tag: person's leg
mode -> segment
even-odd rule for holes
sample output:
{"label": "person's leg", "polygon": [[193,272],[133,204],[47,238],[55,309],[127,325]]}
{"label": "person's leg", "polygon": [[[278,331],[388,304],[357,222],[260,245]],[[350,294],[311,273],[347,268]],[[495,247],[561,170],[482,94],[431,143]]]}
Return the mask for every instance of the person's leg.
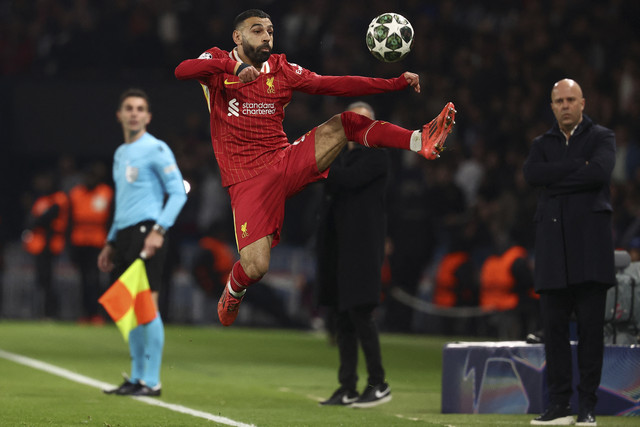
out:
{"label": "person's leg", "polygon": [[259,239],[240,250],[240,260],[234,264],[227,283],[219,300],[217,309],[220,322],[224,326],[229,326],[234,322],[237,317],[240,303],[241,303],[248,287],[258,282],[268,271],[270,259],[271,243],[274,236],[270,235]]}
{"label": "person's leg", "polygon": [[568,405],[572,392],[572,357],[570,343],[569,328],[570,316],[572,309],[571,297],[568,291],[542,292],[540,301],[541,305],[541,314],[543,326],[549,396],[550,405]]}
{"label": "person's leg", "polygon": [[581,410],[593,410],[597,401],[596,392],[600,384],[604,352],[604,346],[603,335],[605,306],[607,287],[597,283],[591,283],[577,286],[575,291],[577,299],[575,312],[577,317],[578,333],[578,340],[577,357],[580,380],[577,388],[579,396],[579,405]]}
{"label": "person's leg", "polygon": [[441,113],[421,130],[408,130],[385,121],[377,120],[372,120],[362,115],[348,111],[334,116],[318,127],[315,136],[315,153],[318,170],[323,171],[328,168],[348,141],[352,141],[368,147],[380,147],[404,149],[414,151],[429,159],[436,159],[443,147],[444,141],[453,128],[455,113],[454,104],[448,103]]}
{"label": "person's leg", "polygon": [[351,321],[354,324],[357,337],[363,350],[367,367],[368,377],[368,384],[375,386],[383,383],[385,379],[385,372],[382,363],[381,351],[378,331],[373,316],[374,306],[366,305],[368,306],[359,306],[349,310]]}
{"label": "person's leg", "polygon": [[340,364],[338,374],[338,379],[343,389],[355,391],[358,379],[357,372],[358,350],[358,339],[356,333],[356,329],[351,316],[348,311],[337,312],[336,323],[336,337],[339,353]]}
{"label": "person's leg", "polygon": [[162,360],[164,343],[164,326],[159,312],[155,319],[149,323],[142,325],[144,332],[144,370],[141,379],[145,385],[152,389],[159,388],[160,382],[160,372]]}

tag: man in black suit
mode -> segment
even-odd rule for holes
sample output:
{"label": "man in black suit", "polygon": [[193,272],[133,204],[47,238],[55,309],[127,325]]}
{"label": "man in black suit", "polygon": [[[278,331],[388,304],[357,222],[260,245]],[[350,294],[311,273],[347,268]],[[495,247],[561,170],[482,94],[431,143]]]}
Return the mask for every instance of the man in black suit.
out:
{"label": "man in black suit", "polygon": [[[350,142],[333,164],[326,181],[318,232],[318,263],[319,303],[330,307],[334,315],[336,338],[339,350],[340,364],[338,375],[340,386],[322,405],[344,405],[358,407],[370,407],[391,401],[391,390],[385,379],[378,332],[372,313],[380,302],[381,290],[381,270],[383,262],[386,231],[386,210],[385,193],[389,172],[389,159],[386,150],[369,150],[357,144]],[[368,384],[361,396],[356,390],[357,380],[358,343],[362,347],[368,371]],[[349,105],[348,110],[374,119],[372,107],[362,101]]]}
{"label": "man in black suit", "polygon": [[600,383],[604,350],[603,335],[604,314],[607,289],[615,284],[614,255],[612,232],[612,209],[610,199],[610,180],[615,161],[615,137],[613,131],[595,124],[583,113],[585,102],[580,86],[574,80],[564,79],[554,84],[551,94],[551,107],[557,121],[551,129],[534,140],[528,157],[524,165],[524,175],[527,182],[539,190],[538,205],[534,220],[536,224],[535,273],[535,288],[541,297],[540,301],[546,353],[549,406],[543,414],[530,422],[535,425],[561,425],[574,423],[569,403],[572,393],[572,365],[569,326],[571,313],[575,313],[578,333],[578,365],[580,380],[577,388],[579,405],[577,425],[596,425],[594,410],[597,398],[595,393]]}

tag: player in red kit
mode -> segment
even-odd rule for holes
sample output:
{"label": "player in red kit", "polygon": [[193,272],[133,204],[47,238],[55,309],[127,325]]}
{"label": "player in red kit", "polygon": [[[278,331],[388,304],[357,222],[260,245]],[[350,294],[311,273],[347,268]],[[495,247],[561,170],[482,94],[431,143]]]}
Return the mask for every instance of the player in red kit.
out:
{"label": "player in red kit", "polygon": [[321,76],[287,60],[284,54],[272,54],[274,28],[269,15],[260,10],[252,9],[239,14],[234,21],[233,40],[237,46],[229,53],[213,46],[197,59],[184,60],[174,71],[179,80],[197,79],[203,87],[210,112],[211,133],[214,152],[220,168],[222,184],[229,191],[234,218],[235,232],[240,259],[234,266],[218,304],[218,314],[222,324],[229,327],[234,321],[247,288],[258,281],[268,272],[271,250],[278,242],[284,216],[285,200],[312,182],[326,178],[330,165],[349,140],[370,147],[391,147],[416,151],[428,159],[437,158],[454,123],[455,107],[449,102],[439,115],[419,131],[411,131],[383,121],[373,120],[352,112],[339,113],[290,144],[283,129],[284,109],[290,102],[293,90],[313,94],[352,97],[401,90],[410,87],[420,93],[419,75],[407,72],[396,78],[388,79],[348,76]]}

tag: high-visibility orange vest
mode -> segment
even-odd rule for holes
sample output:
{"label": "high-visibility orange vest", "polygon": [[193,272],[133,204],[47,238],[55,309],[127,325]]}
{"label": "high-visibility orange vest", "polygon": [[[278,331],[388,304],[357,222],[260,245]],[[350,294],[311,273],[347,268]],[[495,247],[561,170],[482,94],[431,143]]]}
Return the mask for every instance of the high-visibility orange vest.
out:
{"label": "high-visibility orange vest", "polygon": [[234,256],[228,245],[217,239],[210,237],[204,237],[199,240],[200,247],[209,251],[213,254],[214,262],[213,269],[220,274],[229,274],[235,262]]}
{"label": "high-visibility orange vest", "polygon": [[[31,210],[31,214],[36,218],[42,215],[56,203],[59,207],[59,212],[57,217],[53,219],[50,225],[50,231],[43,227],[37,227],[27,234],[23,240],[23,246],[25,250],[31,254],[36,255],[42,253],[48,243],[50,252],[55,255],[59,254],[64,250],[65,244],[65,233],[68,225],[69,211],[69,203],[66,195],[63,191],[59,191],[52,194],[40,197],[35,202]],[[47,235],[49,234],[49,240],[47,243]]]}
{"label": "high-visibility orange vest", "polygon": [[85,186],[81,184],[76,186],[70,191],[71,215],[71,229],[70,240],[73,245],[78,246],[91,246],[100,248],[104,246],[108,234],[107,223],[109,219],[111,205],[113,197],[113,189],[106,184],[99,184],[94,189],[89,189]]}
{"label": "high-visibility orange vest", "polygon": [[436,273],[435,288],[433,299],[434,304],[446,307],[452,307],[456,306],[457,302],[456,288],[458,284],[455,275],[456,270],[463,264],[469,260],[469,254],[465,252],[453,252],[445,255],[442,259],[439,265]]}
{"label": "high-visibility orange vest", "polygon": [[526,249],[520,246],[514,246],[499,256],[490,256],[485,260],[480,273],[480,306],[488,310],[493,310],[504,311],[514,309],[518,306],[519,301],[519,297],[515,290],[515,279],[511,272],[511,268],[516,259],[528,257]]}

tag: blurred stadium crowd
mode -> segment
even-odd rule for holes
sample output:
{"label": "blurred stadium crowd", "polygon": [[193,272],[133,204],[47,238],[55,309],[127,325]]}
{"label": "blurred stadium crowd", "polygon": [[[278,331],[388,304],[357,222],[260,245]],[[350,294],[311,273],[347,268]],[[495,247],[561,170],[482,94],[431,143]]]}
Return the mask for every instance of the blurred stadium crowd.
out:
{"label": "blurred stadium crowd", "polygon": [[[431,119],[449,99],[458,107],[457,124],[441,159],[430,163],[410,153],[393,152],[393,181],[389,189],[389,287],[397,287],[422,300],[430,300],[440,261],[446,253],[462,250],[470,254],[479,282],[481,267],[487,258],[516,245],[530,252],[534,245],[532,221],[536,193],[523,182],[521,168],[533,138],[547,130],[554,120],[548,104],[552,83],[567,76],[581,83],[586,99],[586,113],[600,124],[616,130],[617,158],[613,186],[615,244],[624,249],[640,232],[640,5],[635,0],[523,0],[519,1],[427,0],[381,1],[268,0],[221,2],[186,0],[128,1],[66,0],[0,0],[0,83],[6,88],[19,79],[69,82],[75,79],[119,81],[124,90],[135,76],[153,84],[153,90],[174,84],[173,69],[183,59],[196,57],[210,46],[232,49],[231,22],[237,13],[256,6],[270,14],[276,27],[274,51],[319,74],[391,77],[408,70],[421,74],[422,95],[405,92],[367,97],[378,118],[415,129]],[[186,105],[180,126],[157,136],[171,144],[184,175],[193,189],[172,235],[176,248],[212,234],[234,247],[227,196],[220,188],[210,144],[207,113],[203,101],[198,110]],[[367,51],[363,36],[372,17],[390,10],[408,17],[416,32],[413,52],[403,61],[392,64],[379,63]],[[312,252],[317,208],[322,184],[312,186],[289,202],[281,245]],[[295,94],[283,126],[292,140],[345,108],[353,100]],[[32,189],[25,186],[16,200],[6,200],[3,186],[2,235],[5,245],[19,238],[22,225],[14,219],[27,217]],[[426,318],[394,301],[387,303],[385,320],[387,330],[421,331]],[[110,167],[110,155],[96,158],[71,152],[59,152],[60,162],[47,165],[56,169],[60,186],[69,175],[60,165],[81,167],[98,159]],[[11,140],[2,141],[3,182],[10,178],[16,157],[25,156]],[[12,117],[6,99],[0,108],[4,118]],[[478,305],[478,297],[462,302],[453,305]],[[307,284],[313,281],[313,267],[308,267],[306,277]],[[154,103],[155,113],[168,105]],[[180,250],[175,251],[177,269],[180,263]],[[443,332],[442,328],[426,328],[428,332]]]}

